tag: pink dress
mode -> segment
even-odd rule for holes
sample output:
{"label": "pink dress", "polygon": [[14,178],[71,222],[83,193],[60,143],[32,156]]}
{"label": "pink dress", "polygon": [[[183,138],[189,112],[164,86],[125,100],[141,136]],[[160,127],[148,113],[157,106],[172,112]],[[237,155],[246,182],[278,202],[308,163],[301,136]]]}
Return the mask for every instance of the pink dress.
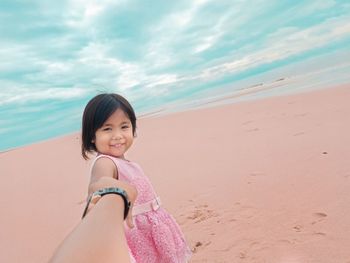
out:
{"label": "pink dress", "polygon": [[[188,261],[191,255],[191,251],[186,243],[183,235],[178,225],[173,217],[160,206],[157,210],[153,210],[139,214],[134,217],[134,229],[129,229],[126,225],[126,237],[132,258],[132,261],[139,263],[184,263]],[[98,155],[95,160],[101,157],[108,157],[115,163],[118,171],[118,179],[129,183],[137,188],[138,195],[133,207],[138,206],[155,199],[157,196],[148,178],[143,172],[140,166],[133,162],[118,158],[106,155]]]}

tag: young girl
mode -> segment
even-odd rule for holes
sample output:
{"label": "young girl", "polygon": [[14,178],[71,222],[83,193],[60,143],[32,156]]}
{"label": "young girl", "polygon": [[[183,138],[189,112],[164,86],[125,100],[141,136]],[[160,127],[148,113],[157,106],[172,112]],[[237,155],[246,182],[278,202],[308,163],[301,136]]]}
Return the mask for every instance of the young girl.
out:
{"label": "young girl", "polygon": [[172,216],[165,210],[161,206],[159,197],[156,194],[149,180],[144,174],[140,166],[133,162],[126,159],[125,154],[132,145],[135,136],[136,124],[136,117],[133,108],[126,99],[119,95],[115,94],[100,94],[90,100],[84,110],[82,124],[82,154],[85,159],[88,159],[88,153],[98,153],[92,164],[91,173],[91,178],[89,188],[89,195],[95,183],[102,177],[111,177],[131,184],[136,187],[138,194],[132,209],[129,209],[132,213],[133,222],[128,222],[128,226],[125,230],[126,237],[131,254],[131,259],[138,263],[180,263],[187,262],[190,256],[190,250],[185,241],[182,232]]}

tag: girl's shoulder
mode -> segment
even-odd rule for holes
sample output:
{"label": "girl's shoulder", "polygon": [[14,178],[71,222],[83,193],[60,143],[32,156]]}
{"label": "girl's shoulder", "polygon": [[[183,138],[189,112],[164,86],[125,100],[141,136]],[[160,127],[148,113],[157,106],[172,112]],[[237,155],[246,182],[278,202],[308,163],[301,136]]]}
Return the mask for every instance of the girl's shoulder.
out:
{"label": "girl's shoulder", "polygon": [[97,154],[99,155],[96,155],[94,159],[93,159],[91,163],[91,167],[93,167],[96,163],[98,160],[107,158],[108,159],[112,160],[114,162],[116,161],[113,159],[116,159],[112,156],[101,154]]}
{"label": "girl's shoulder", "polygon": [[137,163],[136,162],[125,159],[120,158],[108,155],[102,154],[98,154],[94,159],[92,162],[91,166],[93,166],[96,162],[98,159],[103,158],[108,158],[112,160],[117,166],[133,166],[138,168],[141,169],[140,165]]}

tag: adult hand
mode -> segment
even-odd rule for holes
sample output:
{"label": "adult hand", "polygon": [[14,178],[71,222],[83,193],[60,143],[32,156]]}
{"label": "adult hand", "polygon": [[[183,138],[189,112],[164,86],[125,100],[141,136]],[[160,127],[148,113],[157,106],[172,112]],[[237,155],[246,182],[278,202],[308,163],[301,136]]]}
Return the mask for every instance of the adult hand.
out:
{"label": "adult hand", "polygon": [[137,188],[123,181],[117,180],[113,178],[109,177],[101,177],[100,179],[91,185],[89,191],[94,192],[103,188],[113,187],[117,187],[122,189],[125,190],[128,196],[130,203],[131,203],[129,211],[127,216],[125,220],[129,228],[133,228],[134,226],[132,214],[133,206],[137,196]]}

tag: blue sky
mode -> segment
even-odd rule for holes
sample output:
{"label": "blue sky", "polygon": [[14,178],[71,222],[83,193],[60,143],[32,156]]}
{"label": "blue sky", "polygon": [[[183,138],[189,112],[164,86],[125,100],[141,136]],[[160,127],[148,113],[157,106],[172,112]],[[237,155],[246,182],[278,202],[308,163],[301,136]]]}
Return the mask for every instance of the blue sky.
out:
{"label": "blue sky", "polygon": [[175,1],[77,0],[68,1],[0,0],[0,134],[3,139],[0,144],[0,151],[80,130],[81,113],[87,100],[99,92],[119,92],[132,102],[139,113],[146,112],[185,97],[193,96],[207,90],[213,90],[281,67],[303,62],[308,59],[329,54],[330,59],[337,60],[337,52],[346,53],[350,46],[350,2],[329,0],[317,1],[291,1],[269,0],[244,1],[226,0]]}

